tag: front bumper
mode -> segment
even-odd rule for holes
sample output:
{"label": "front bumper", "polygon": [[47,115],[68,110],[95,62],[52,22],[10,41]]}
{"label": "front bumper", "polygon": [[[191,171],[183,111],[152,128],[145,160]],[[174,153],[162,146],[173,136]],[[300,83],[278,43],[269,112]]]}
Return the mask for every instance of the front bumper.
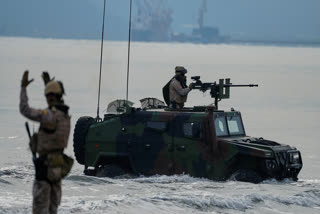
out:
{"label": "front bumper", "polygon": [[265,161],[265,165],[267,172],[267,177],[273,177],[278,179],[281,180],[285,178],[290,178],[294,180],[298,180],[298,175],[303,166],[302,159],[300,151],[296,150],[289,150],[285,151],[274,151],[275,157],[274,159],[269,159]]}

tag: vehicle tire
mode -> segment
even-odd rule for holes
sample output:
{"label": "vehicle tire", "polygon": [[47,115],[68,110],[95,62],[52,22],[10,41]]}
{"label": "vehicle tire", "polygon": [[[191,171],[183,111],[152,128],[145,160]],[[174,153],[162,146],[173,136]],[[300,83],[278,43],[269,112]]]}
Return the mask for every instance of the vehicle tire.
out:
{"label": "vehicle tire", "polygon": [[86,169],[83,171],[85,175],[90,176],[96,176],[96,170],[92,169]]}
{"label": "vehicle tire", "polygon": [[73,139],[73,144],[75,157],[78,163],[84,165],[85,163],[85,141],[87,133],[89,128],[95,121],[92,117],[84,116],[85,117],[80,117],[77,122],[74,130]]}
{"label": "vehicle tire", "polygon": [[126,173],[120,166],[114,164],[110,164],[108,165],[100,166],[97,170],[96,176],[99,177],[108,177],[112,178],[123,175]]}
{"label": "vehicle tire", "polygon": [[248,169],[240,169],[235,172],[230,176],[230,180],[234,180],[238,181],[254,183],[256,184],[261,182],[262,181],[263,181],[262,177],[256,172],[252,170]]}

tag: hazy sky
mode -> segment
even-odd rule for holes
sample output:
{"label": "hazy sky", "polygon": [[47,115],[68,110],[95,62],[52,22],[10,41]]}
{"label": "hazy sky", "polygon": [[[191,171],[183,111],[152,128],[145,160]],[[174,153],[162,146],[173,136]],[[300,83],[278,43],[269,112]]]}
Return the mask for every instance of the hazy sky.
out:
{"label": "hazy sky", "polygon": [[[299,36],[318,35],[320,38],[320,0],[239,0],[207,0],[207,13],[205,13],[205,23],[209,25],[214,25],[219,27],[223,32],[235,34],[242,34],[248,32],[252,35],[262,35],[271,36],[275,34],[283,36],[289,36],[293,34]],[[198,13],[198,9],[201,1],[189,1],[194,5],[193,10],[190,6],[191,15],[186,20],[181,7],[176,7],[175,12],[176,18],[175,25],[179,26],[179,23],[182,23],[184,18],[187,22],[192,22],[191,18],[195,19]],[[182,5],[183,0],[173,0],[169,2],[180,2]]]}
{"label": "hazy sky", "polygon": [[[204,16],[204,25],[219,27],[221,33],[237,37],[278,39],[311,40],[315,40],[320,41],[320,0],[207,0],[207,11]],[[6,32],[17,33],[25,31],[31,28],[33,35],[44,30],[50,31],[48,35],[57,35],[62,32],[65,32],[73,38],[81,35],[90,35],[92,37],[99,34],[101,28],[103,4],[103,0],[30,0],[26,1],[22,0],[0,0],[0,32]],[[127,38],[129,9],[130,0],[107,0],[106,33],[106,38]],[[203,0],[167,0],[168,4],[173,9],[173,17],[172,30],[175,32],[191,32],[192,28],[197,25],[198,13]],[[135,0],[133,0],[134,5],[133,17],[137,15]],[[155,3],[158,0],[148,0]]]}
{"label": "hazy sky", "polygon": [[[206,25],[219,27],[222,33],[240,36],[243,35],[255,37],[279,37],[311,38],[315,39],[320,38],[320,0],[230,0],[207,0],[207,11],[204,17],[204,22]],[[186,32],[191,31],[191,28],[197,24],[198,12],[203,0],[166,0],[173,10],[173,30]],[[121,19],[125,18],[125,13],[128,13],[129,0],[108,0],[109,16],[117,16]],[[98,7],[102,7],[104,0],[93,0],[92,2]]]}

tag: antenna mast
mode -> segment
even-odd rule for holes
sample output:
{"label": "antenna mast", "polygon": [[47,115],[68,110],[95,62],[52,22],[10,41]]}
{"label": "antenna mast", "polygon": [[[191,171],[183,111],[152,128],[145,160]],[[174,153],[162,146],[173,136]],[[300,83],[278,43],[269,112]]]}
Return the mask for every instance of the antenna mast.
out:
{"label": "antenna mast", "polygon": [[104,32],[105,15],[106,1],[107,0],[104,0],[104,4],[103,17],[102,32],[101,47],[100,65],[99,81],[98,98],[97,111],[97,115],[96,119],[97,121],[100,120],[99,113],[100,98],[101,82],[102,63],[103,51]]}
{"label": "antenna mast", "polygon": [[128,104],[128,94],[129,80],[129,76],[130,60],[130,52],[131,36],[131,22],[132,6],[132,0],[130,0],[130,11],[129,26],[129,31],[128,46],[128,54],[127,69],[127,80],[126,95],[126,100]]}

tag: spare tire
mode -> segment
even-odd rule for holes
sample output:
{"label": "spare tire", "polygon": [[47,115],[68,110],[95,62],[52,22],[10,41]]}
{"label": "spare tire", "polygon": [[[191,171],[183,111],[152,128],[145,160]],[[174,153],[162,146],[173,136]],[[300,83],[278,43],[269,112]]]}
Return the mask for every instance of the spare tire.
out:
{"label": "spare tire", "polygon": [[92,117],[86,116],[82,117],[80,117],[77,122],[74,130],[73,139],[73,144],[75,157],[78,163],[84,165],[85,163],[85,142],[87,134],[89,128],[95,121]]}

